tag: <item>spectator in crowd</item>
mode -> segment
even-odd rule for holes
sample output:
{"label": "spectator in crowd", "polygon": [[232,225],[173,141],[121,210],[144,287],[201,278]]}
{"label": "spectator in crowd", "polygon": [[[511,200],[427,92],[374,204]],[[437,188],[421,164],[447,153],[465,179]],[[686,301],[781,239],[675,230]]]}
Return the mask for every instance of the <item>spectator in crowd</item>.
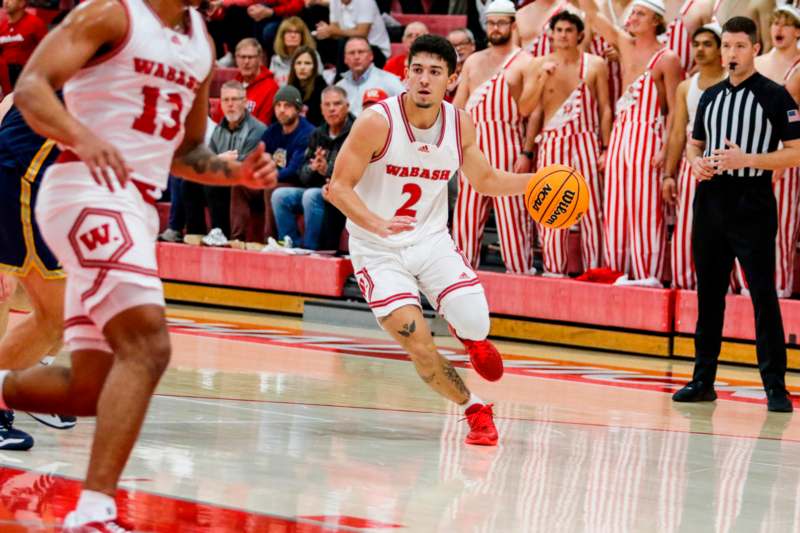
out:
{"label": "spectator in crowd", "polygon": [[7,66],[10,83],[13,88],[25,64],[38,44],[47,33],[47,25],[35,15],[26,11],[27,0],[3,0],[3,5],[7,18],[0,23],[0,45],[2,52],[2,58]]}
{"label": "spectator in crowd", "polygon": [[466,28],[459,28],[448,33],[447,38],[458,54],[458,58],[455,73],[457,77],[455,82],[448,86],[446,101],[452,101],[460,81],[460,74],[465,61],[470,55],[476,51],[475,39],[471,31]]}
{"label": "spectator in crowd", "polygon": [[247,8],[253,0],[210,0],[208,7],[205,12],[207,20],[207,28],[214,41],[219,66],[230,67],[235,65],[234,56],[236,46],[243,40],[256,36],[255,24],[252,18],[247,14]]}
{"label": "spectator in crowd", "polygon": [[[295,242],[308,249],[337,249],[346,218],[335,206],[323,200],[322,187],[329,181],[337,155],[348,134],[355,119],[350,113],[346,92],[338,86],[330,86],[323,91],[321,104],[324,123],[312,132],[305,155],[305,162],[302,167],[299,176],[300,187],[287,187],[276,190],[272,199],[279,235],[287,235]],[[305,230],[301,239],[296,220],[297,214],[303,214]]]}
{"label": "spectator in crowd", "polygon": [[301,95],[304,105],[303,115],[315,127],[322,124],[321,101],[321,95],[327,84],[319,72],[318,67],[319,63],[315,61],[314,50],[308,47],[300,47],[295,52],[291,60],[291,70],[288,84],[297,88]]}
{"label": "spectator in crowd", "polygon": [[402,39],[402,44],[404,49],[401,54],[395,55],[388,59],[383,69],[397,76],[402,80],[405,80],[405,71],[407,60],[407,55],[411,45],[417,37],[430,33],[427,27],[424,23],[415,21],[410,23],[405,27]]}
{"label": "spectator in crowd", "polygon": [[348,40],[345,50],[345,61],[350,70],[344,73],[343,77],[337,84],[347,92],[351,111],[355,117],[359,115],[362,109],[362,101],[364,92],[369,89],[378,88],[384,90],[390,97],[401,93],[405,90],[404,85],[397,76],[377,68],[373,64],[373,54],[368,42],[362,37],[353,37]]}
{"label": "spectator in crowd", "polygon": [[261,0],[253,3],[247,7],[247,13],[255,23],[255,34],[266,49],[268,55],[272,55],[273,51],[272,49],[279,26],[284,18],[296,16],[300,14],[304,7],[304,0]]}
{"label": "spectator in crowd", "polygon": [[365,91],[362,100],[362,110],[366,109],[375,104],[388,98],[388,94],[380,88],[368,89],[370,90]]}
{"label": "spectator in crowd", "polygon": [[[221,87],[220,100],[224,117],[214,129],[208,144],[211,151],[226,159],[243,161],[249,153],[257,147],[266,128],[264,124],[253,117],[247,110],[246,91],[243,85],[238,81],[230,80]],[[210,186],[184,181],[182,186],[187,218],[187,233],[191,234],[204,233],[205,221],[204,203],[208,205],[211,217],[212,230],[202,240],[203,244],[210,246],[227,246],[230,233],[231,188],[227,186]]]}
{"label": "spectator in crowd", "polygon": [[291,69],[292,58],[297,50],[302,47],[311,49],[314,58],[317,63],[317,72],[321,72],[323,68],[321,59],[316,50],[316,43],[304,21],[298,17],[291,17],[280,23],[274,44],[274,52],[271,59],[269,68],[279,86],[283,86],[287,83]]}
{"label": "spectator in crowd", "polygon": [[[303,107],[302,97],[295,87],[288,85],[281,88],[274,97],[274,111],[276,122],[268,127],[262,136],[266,150],[277,164],[279,170],[278,187],[295,186],[299,185],[299,173],[302,167],[310,135],[314,128],[300,113]],[[263,209],[264,213],[264,242],[270,237],[276,236],[271,198],[276,188],[260,191],[252,190],[242,187],[236,187],[232,193],[231,206],[231,224],[232,240],[246,241],[252,214]]]}
{"label": "spectator in crowd", "polygon": [[[186,224],[185,209],[183,202],[183,179],[170,174],[168,182],[168,198],[170,202],[170,208],[168,217],[167,226],[163,232],[159,234],[159,240],[176,243],[182,241],[182,233]],[[166,201],[164,197],[159,201]]]}
{"label": "spectator in crowd", "polygon": [[384,22],[376,4],[375,0],[330,0],[330,24],[323,22],[318,23],[314,35],[318,39],[338,39],[340,50],[337,72],[342,73],[347,62],[343,54],[346,42],[353,37],[359,37],[364,38],[372,49],[374,61],[378,68],[382,68],[391,53],[391,46],[389,36]]}
{"label": "spectator in crowd", "polygon": [[263,123],[269,125],[272,120],[273,99],[278,87],[269,69],[263,65],[263,49],[256,39],[248,38],[240,41],[235,50],[236,64],[239,71],[235,79],[245,87],[247,94],[247,110],[256,118]]}

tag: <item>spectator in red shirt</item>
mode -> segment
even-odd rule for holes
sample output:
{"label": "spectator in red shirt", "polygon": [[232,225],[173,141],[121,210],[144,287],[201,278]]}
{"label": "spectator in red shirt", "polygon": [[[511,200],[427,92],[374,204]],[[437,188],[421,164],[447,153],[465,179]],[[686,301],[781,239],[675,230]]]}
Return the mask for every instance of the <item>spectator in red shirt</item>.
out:
{"label": "spectator in red shirt", "polygon": [[256,39],[248,38],[242,40],[237,46],[235,52],[236,65],[239,71],[235,79],[243,84],[246,89],[248,111],[257,119],[266,125],[272,123],[273,113],[273,98],[278,90],[278,86],[274,79],[272,72],[263,64],[263,49]]}
{"label": "spectator in red shirt", "polygon": [[14,85],[25,64],[38,44],[47,33],[47,26],[40,18],[26,11],[27,0],[3,0],[3,7],[7,14],[7,19],[0,22],[0,49],[2,53],[2,57],[8,68],[10,83]]}
{"label": "spectator in red shirt", "polygon": [[383,68],[383,70],[390,72],[398,76],[401,80],[405,80],[405,69],[407,61],[407,55],[412,43],[418,37],[429,33],[427,26],[421,22],[412,22],[405,27],[402,39],[402,43],[404,50],[402,54],[392,56],[388,59]]}

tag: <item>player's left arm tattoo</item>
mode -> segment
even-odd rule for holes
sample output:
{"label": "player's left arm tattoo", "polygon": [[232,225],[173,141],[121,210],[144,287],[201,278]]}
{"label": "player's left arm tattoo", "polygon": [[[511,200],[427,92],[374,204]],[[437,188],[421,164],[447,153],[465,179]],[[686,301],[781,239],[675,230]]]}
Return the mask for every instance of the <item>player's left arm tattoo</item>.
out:
{"label": "player's left arm tattoo", "polygon": [[198,175],[212,174],[217,176],[221,175],[230,180],[234,180],[234,170],[230,162],[220,158],[204,145],[198,145],[176,158],[176,163],[189,168]]}

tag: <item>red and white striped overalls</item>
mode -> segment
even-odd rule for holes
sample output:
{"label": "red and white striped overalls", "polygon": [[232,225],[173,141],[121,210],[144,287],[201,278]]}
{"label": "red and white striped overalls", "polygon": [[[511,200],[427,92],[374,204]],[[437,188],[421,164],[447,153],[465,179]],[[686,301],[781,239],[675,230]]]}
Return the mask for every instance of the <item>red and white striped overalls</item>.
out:
{"label": "red and white striped overalls", "polygon": [[613,270],[629,273],[632,279],[662,278],[665,247],[665,227],[662,209],[661,186],[661,170],[651,164],[652,157],[663,147],[664,124],[659,102],[658,90],[651,71],[666,51],[662,49],[653,55],[645,70],[627,89],[617,103],[617,116],[613,127],[606,160],[604,196],[604,236],[606,263]]}
{"label": "red and white striped overalls", "polygon": [[539,34],[526,48],[534,57],[543,57],[550,54],[552,51],[552,40],[550,26],[550,20],[556,15],[566,8],[566,2],[560,2],[548,17],[545,18]]}
{"label": "red and white striped overalls", "polygon": [[[480,244],[488,214],[489,204],[493,202],[503,260],[508,271],[518,273],[528,273],[532,266],[533,222],[526,210],[523,195],[494,197],[478,194],[461,171],[458,194],[453,217],[453,232],[455,242],[474,268],[478,267],[480,256]],[[522,149],[523,139],[522,118],[518,112],[517,103],[511,95],[505,74],[508,67],[522,52],[518,50],[511,54],[494,76],[485,82],[473,92],[466,105],[466,110],[475,124],[478,146],[492,167],[512,172],[514,163]]]}
{"label": "red and white striped overalls", "polygon": [[678,55],[684,73],[689,72],[694,64],[693,56],[691,52],[691,37],[688,33],[688,29],[683,19],[686,14],[693,4],[694,0],[687,0],[683,5],[678,15],[667,27],[667,47]]}
{"label": "red and white striped overalls", "polygon": [[[601,209],[601,180],[598,168],[600,119],[598,107],[589,87],[585,82],[585,53],[580,61],[580,82],[549,120],[536,140],[539,145],[537,163],[539,169],[552,164],[564,164],[576,169],[586,180],[590,194],[589,210],[580,222],[583,270],[600,267],[602,230]],[[568,244],[568,231],[541,227],[545,272],[567,274]]]}

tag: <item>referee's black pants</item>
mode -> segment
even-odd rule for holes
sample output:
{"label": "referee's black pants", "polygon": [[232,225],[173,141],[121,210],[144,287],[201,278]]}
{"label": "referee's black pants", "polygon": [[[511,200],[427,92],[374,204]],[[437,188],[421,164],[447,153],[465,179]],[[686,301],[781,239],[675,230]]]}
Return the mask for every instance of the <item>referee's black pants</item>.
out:
{"label": "referee's black pants", "polygon": [[693,205],[692,243],[697,279],[698,315],[695,336],[695,365],[693,379],[710,386],[715,380],[721,344],[726,295],[735,258],[739,259],[745,274],[754,308],[758,365],[765,390],[785,391],[785,376],[787,360],[782,319],[774,282],[777,223],[776,203],[770,181],[757,178],[736,178],[729,176],[718,176],[713,179],[698,183]]}

